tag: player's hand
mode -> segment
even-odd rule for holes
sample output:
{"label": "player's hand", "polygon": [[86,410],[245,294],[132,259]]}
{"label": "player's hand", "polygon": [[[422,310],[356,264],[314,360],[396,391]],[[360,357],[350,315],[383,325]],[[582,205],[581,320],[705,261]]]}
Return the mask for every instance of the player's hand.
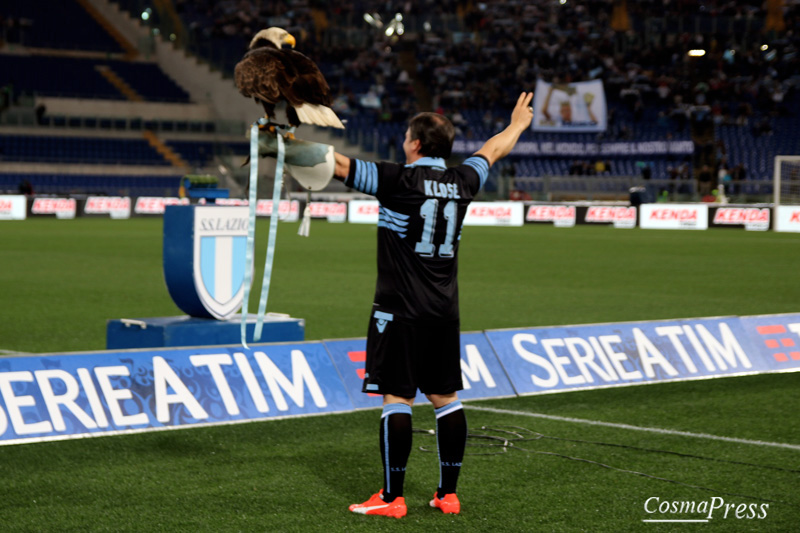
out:
{"label": "player's hand", "polygon": [[534,94],[533,92],[529,93],[523,92],[520,95],[511,116],[511,124],[523,130],[529,127],[533,118],[533,111],[531,104]]}

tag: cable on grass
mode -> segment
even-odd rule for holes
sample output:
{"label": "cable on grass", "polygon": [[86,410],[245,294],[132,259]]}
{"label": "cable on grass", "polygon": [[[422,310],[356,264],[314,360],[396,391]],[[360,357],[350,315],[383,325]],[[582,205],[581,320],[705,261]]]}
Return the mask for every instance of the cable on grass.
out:
{"label": "cable on grass", "polygon": [[[800,474],[800,470],[718,458],[636,446],[550,436],[523,427],[502,425],[494,427],[482,426],[478,429],[468,430],[467,448],[488,448],[490,451],[473,452],[465,453],[465,455],[497,455],[506,453],[510,450],[516,450],[524,453],[551,456],[591,464],[615,471],[679,485],[690,488],[725,495],[772,503],[778,503],[796,507],[800,505],[786,501],[769,499],[757,496],[728,492],[717,489],[687,483],[642,472],[616,467],[594,460],[552,452],[524,448],[520,444],[546,439],[551,440],[622,448],[645,452],[673,455],[686,458],[717,462]],[[435,430],[417,429],[413,432],[435,435]],[[419,446],[422,452],[437,452],[435,448]]]}

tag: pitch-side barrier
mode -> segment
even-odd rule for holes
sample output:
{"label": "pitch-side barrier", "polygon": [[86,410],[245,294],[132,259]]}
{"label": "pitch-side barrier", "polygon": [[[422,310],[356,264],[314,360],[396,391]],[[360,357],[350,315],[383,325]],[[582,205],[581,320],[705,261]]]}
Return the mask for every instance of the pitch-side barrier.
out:
{"label": "pitch-side barrier", "polygon": [[[222,424],[349,411],[380,406],[382,398],[361,393],[366,344],[364,338],[241,346],[186,347],[37,355],[0,358],[0,444],[15,444]],[[800,370],[800,314],[788,314],[524,328],[462,334],[461,363],[464,388],[459,397],[471,400],[718,377]]]}
{"label": "pitch-side barrier", "polygon": [[[704,230],[713,227],[736,228],[755,231],[775,230],[785,232],[800,232],[800,206],[774,206],[770,204],[724,204],[692,203],[682,204],[660,203],[633,205],[627,203],[581,202],[472,202],[463,224],[487,226],[521,226],[525,224],[548,224],[560,227],[572,227],[578,225],[608,225],[618,228],[673,229],[678,230]],[[64,219],[89,216],[122,219],[139,216],[163,216],[166,206],[189,204],[189,200],[175,197],[118,197],[92,196],[76,198],[43,197],[27,198],[21,195],[0,196],[0,220],[22,220],[26,218],[43,216]],[[335,222],[376,224],[378,219],[378,201],[339,195],[338,200],[312,201],[308,204],[310,217]],[[305,200],[290,199],[279,201],[279,221],[297,222],[306,206]],[[273,200],[262,199],[257,201],[256,216],[271,216]],[[247,205],[247,200],[232,198],[216,199],[216,205],[229,206]]]}

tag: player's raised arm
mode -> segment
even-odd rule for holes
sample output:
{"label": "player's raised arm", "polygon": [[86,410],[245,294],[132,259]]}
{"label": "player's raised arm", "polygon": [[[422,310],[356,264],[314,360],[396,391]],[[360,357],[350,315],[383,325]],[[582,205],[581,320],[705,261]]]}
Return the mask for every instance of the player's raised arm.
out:
{"label": "player's raised arm", "polygon": [[522,92],[511,115],[511,123],[501,132],[489,139],[476,154],[485,157],[488,161],[490,166],[500,159],[508,155],[515,145],[522,133],[529,127],[533,117],[533,112],[530,106],[534,94]]}

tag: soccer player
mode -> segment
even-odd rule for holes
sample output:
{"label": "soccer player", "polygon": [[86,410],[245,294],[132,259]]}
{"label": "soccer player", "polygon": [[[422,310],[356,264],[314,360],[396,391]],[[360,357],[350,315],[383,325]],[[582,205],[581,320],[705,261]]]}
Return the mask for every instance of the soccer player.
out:
{"label": "soccer player", "polygon": [[490,166],[508,154],[534,118],[531,107],[532,93],[521,93],[512,114],[510,124],[459,166],[446,168],[445,159],[451,156],[455,128],[448,119],[435,113],[421,113],[410,120],[403,145],[407,164],[364,162],[335,153],[335,177],[344,181],[347,186],[376,197],[380,203],[378,229],[378,274],[375,297],[368,331],[366,369],[362,392],[383,395],[383,408],[379,432],[384,487],[364,503],[350,505],[351,512],[400,518],[408,512],[403,495],[405,471],[412,444],[412,407],[418,388],[432,402],[435,412],[440,481],[430,505],[448,514],[458,514],[461,510],[456,488],[467,438],[467,422],[457,391],[463,389],[460,364],[460,331],[457,277],[457,260],[463,220],[469,204],[487,180]]}

